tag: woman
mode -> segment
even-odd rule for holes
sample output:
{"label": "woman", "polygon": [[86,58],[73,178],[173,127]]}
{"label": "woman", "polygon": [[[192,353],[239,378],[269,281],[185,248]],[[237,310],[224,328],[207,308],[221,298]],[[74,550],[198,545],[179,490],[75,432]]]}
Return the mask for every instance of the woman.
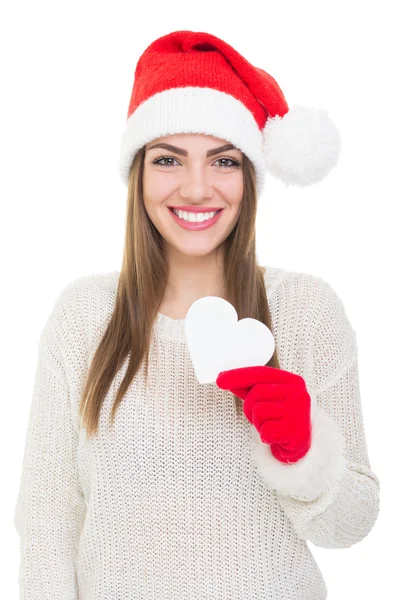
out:
{"label": "woman", "polygon": [[[342,301],[326,281],[313,275],[257,265],[255,249],[256,206],[263,189],[266,171],[290,185],[304,186],[321,180],[336,165],[339,149],[339,133],[324,112],[299,107],[289,111],[282,92],[273,77],[254,66],[219,38],[203,32],[177,31],[155,40],[139,59],[121,147],[120,171],[128,190],[125,246],[121,271],[84,276],[69,283],[60,293],[42,334],[15,524],[21,539],[21,597],[92,600],[147,598],[312,600],[327,598],[327,588],[306,541],[328,548],[346,548],[362,540],[374,526],[379,510],[379,481],[369,465],[359,391],[356,334],[347,317]],[[222,371],[214,384],[198,384],[185,340],[185,316],[193,301],[212,294],[230,301],[240,318],[252,317],[268,325],[275,337],[275,352],[267,365]]]}

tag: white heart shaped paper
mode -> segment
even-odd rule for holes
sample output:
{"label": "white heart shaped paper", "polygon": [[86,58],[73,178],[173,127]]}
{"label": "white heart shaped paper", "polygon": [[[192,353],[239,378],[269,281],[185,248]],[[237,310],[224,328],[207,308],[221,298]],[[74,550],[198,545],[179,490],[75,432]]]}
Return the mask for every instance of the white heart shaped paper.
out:
{"label": "white heart shaped paper", "polygon": [[211,383],[215,382],[219,373],[226,370],[251,366],[265,365],[272,357],[275,347],[274,335],[265,324],[253,318],[244,318],[238,321],[238,316],[234,306],[224,299],[214,296],[206,296],[193,302],[187,313],[185,321],[185,332],[187,344],[197,379],[201,383]]}

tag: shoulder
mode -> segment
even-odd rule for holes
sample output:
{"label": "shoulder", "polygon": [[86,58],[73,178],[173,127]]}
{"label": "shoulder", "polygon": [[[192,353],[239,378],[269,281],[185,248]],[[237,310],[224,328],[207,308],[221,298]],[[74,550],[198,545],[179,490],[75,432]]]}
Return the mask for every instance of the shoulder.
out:
{"label": "shoulder", "polygon": [[89,274],[77,277],[65,284],[57,293],[50,313],[42,330],[41,338],[53,339],[73,347],[82,346],[88,347],[93,336],[93,331],[97,329],[100,323],[106,319],[112,313],[115,301],[119,277],[119,271]]}
{"label": "shoulder", "polygon": [[287,303],[294,302],[299,309],[304,307],[312,311],[315,317],[318,317],[317,313],[321,310],[324,304],[332,304],[335,300],[338,301],[339,297],[331,284],[325,279],[320,276],[308,272],[294,271],[279,267],[264,266],[264,279],[267,290],[272,297],[273,293],[278,299],[282,299]]}
{"label": "shoulder", "polygon": [[357,339],[356,332],[350,320],[342,295],[331,282],[324,278],[315,274],[274,268],[269,275],[265,273],[266,280],[271,282],[271,306],[273,320],[277,330],[285,331],[285,340],[297,338],[301,340],[302,347],[309,347],[313,361],[316,381],[321,389],[335,381],[346,368],[355,360],[357,353]]}
{"label": "shoulder", "polygon": [[119,275],[119,271],[114,271],[110,272],[102,272],[80,276],[68,282],[59,292],[55,303],[64,304],[72,304],[92,297],[99,292],[102,293],[112,292],[115,290],[118,283]]}
{"label": "shoulder", "polygon": [[80,316],[88,316],[101,306],[102,302],[108,303],[113,301],[113,297],[116,293],[119,277],[119,271],[105,272],[84,275],[76,278],[70,281],[61,288],[56,297],[53,307],[53,312],[55,316],[62,317],[67,319],[71,315],[74,319]]}
{"label": "shoulder", "polygon": [[355,331],[351,325],[346,307],[342,296],[331,282],[320,276],[307,272],[291,271],[286,269],[265,267],[266,286],[270,288],[271,303],[276,314],[284,319],[286,323],[293,321],[300,321],[312,332],[317,344],[324,344],[329,341],[333,343],[346,340],[350,344],[349,338],[355,337]]}

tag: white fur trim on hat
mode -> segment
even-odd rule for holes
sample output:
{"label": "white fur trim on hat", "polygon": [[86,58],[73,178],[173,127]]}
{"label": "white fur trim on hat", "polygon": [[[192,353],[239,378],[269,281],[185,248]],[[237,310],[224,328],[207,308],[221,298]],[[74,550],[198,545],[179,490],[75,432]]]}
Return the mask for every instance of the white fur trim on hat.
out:
{"label": "white fur trim on hat", "polygon": [[267,119],[263,132],[263,150],[267,170],[270,174],[284,182],[286,186],[295,185],[302,187],[318,182],[326,176],[337,163],[341,148],[341,143],[339,130],[329,117],[325,110],[299,106],[294,106],[283,117],[277,116]]}
{"label": "white fur trim on hat", "polygon": [[187,87],[173,88],[155,94],[138,106],[129,118],[122,135],[118,168],[122,181],[127,184],[131,165],[136,152],[144,145],[159,137],[181,133],[203,133],[227,140],[244,153],[253,163],[255,168],[257,193],[259,197],[263,190],[266,173],[262,147],[262,133],[251,111],[246,108],[244,104],[231,95],[216,89],[186,86]]}
{"label": "white fur trim on hat", "polygon": [[303,458],[294,463],[284,463],[275,458],[271,452],[269,444],[263,443],[257,430],[253,426],[252,431],[253,442],[252,456],[260,474],[272,489],[281,495],[288,496],[301,500],[313,500],[325,491],[336,486],[342,478],[346,468],[344,436],[335,420],[321,408],[312,402],[311,407],[312,441],[309,451]]}

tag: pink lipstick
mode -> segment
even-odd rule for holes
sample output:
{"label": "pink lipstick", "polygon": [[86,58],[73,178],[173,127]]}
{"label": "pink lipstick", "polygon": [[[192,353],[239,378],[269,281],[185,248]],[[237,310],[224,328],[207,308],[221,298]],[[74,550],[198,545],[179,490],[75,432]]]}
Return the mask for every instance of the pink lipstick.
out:
{"label": "pink lipstick", "polygon": [[[219,212],[211,218],[208,219],[202,222],[194,222],[186,221],[174,213],[171,207],[168,207],[169,211],[176,223],[185,229],[190,230],[202,230],[206,229],[210,227],[217,222],[221,214],[223,209],[219,209]],[[196,211],[194,207],[190,207],[190,212],[213,212],[212,207],[206,211],[202,207],[201,211],[198,206]],[[184,210],[184,209],[179,207],[179,210]]]}

